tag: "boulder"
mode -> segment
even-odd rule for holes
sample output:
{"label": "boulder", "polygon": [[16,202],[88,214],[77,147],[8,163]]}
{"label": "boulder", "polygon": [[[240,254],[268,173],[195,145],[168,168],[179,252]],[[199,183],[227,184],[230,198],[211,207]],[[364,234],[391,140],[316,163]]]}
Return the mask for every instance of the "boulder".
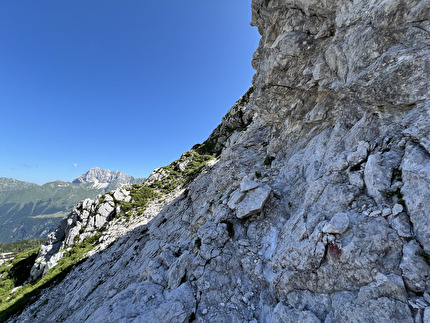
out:
{"label": "boulder", "polygon": [[232,195],[228,203],[230,208],[235,211],[236,216],[240,219],[246,218],[259,213],[262,209],[270,194],[272,190],[268,185],[264,185],[252,189],[245,192],[239,191],[235,191]]}
{"label": "boulder", "polygon": [[328,224],[327,224],[323,227],[323,231],[324,233],[337,234],[341,234],[345,232],[348,228],[349,224],[349,218],[347,214],[345,213],[335,213],[331,219]]}

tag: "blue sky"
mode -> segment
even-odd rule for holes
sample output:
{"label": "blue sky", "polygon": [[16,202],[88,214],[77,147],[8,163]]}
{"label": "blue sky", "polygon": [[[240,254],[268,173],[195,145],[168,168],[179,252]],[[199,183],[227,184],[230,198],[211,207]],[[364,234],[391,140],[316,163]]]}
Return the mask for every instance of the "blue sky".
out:
{"label": "blue sky", "polygon": [[22,0],[18,1],[1,1],[0,9],[0,177],[9,177],[40,184],[58,179],[70,181],[94,166],[124,172],[137,177],[147,177],[153,169],[170,163],[195,144],[203,142],[238,98],[249,89],[254,72],[251,66],[252,55],[258,45],[259,37],[256,28],[249,25],[251,18],[251,0],[166,0],[162,1],[126,0]]}

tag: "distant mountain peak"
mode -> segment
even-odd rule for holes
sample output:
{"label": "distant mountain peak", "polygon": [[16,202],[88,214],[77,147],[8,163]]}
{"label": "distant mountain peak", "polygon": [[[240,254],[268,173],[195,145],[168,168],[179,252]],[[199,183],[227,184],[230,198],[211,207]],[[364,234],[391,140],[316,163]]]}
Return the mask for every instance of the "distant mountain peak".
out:
{"label": "distant mountain peak", "polygon": [[119,186],[130,185],[136,182],[135,178],[132,176],[121,172],[116,170],[112,171],[107,169],[103,169],[98,167],[94,167],[74,180],[73,179],[73,183],[92,183],[94,187],[101,188],[105,189],[112,184],[115,184],[115,186]]}

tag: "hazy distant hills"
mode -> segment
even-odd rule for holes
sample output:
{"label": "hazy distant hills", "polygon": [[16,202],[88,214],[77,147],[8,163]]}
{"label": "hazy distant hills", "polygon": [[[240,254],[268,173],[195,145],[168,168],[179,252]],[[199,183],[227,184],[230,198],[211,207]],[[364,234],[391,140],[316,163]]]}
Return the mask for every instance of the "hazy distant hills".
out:
{"label": "hazy distant hills", "polygon": [[9,178],[0,178],[0,243],[11,242],[24,239],[43,238],[51,231],[56,228],[61,218],[65,217],[78,202],[86,198],[94,198],[99,194],[112,190],[121,186],[143,182],[142,178],[134,178],[133,176],[116,171],[105,170],[98,168],[93,168],[73,181],[69,182],[57,181],[39,185],[32,183],[24,182]]}

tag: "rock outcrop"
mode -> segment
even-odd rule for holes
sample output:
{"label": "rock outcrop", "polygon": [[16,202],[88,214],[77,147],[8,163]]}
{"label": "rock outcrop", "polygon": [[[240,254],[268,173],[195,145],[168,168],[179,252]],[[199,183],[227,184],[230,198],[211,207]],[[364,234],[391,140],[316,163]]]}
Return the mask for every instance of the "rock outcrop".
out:
{"label": "rock outcrop", "polygon": [[[11,320],[19,322],[143,322],[428,322],[430,318],[430,227],[428,202],[430,197],[429,111],[430,107],[430,0],[374,1],[252,0],[252,25],[257,26],[262,38],[252,63],[256,71],[253,81],[253,92],[243,104],[239,120],[230,113],[208,142],[195,148],[218,155],[194,180],[184,183],[186,190],[163,208],[151,221],[122,236],[108,248],[93,255],[72,270],[63,281],[41,294],[40,298]],[[238,128],[226,128],[225,123],[232,120],[238,121]],[[157,176],[166,176],[167,170],[160,169]]]}
{"label": "rock outcrop", "polygon": [[[51,268],[55,266],[64,255],[65,250],[77,242],[81,242],[86,238],[94,235],[101,231],[104,225],[108,223],[120,212],[118,202],[124,201],[128,203],[131,199],[130,192],[126,189],[119,189],[109,194],[100,195],[97,200],[86,199],[76,206],[66,219],[63,219],[58,227],[54,232],[50,233],[44,245],[40,248],[38,256],[31,270],[31,280],[35,280],[45,273]],[[109,242],[125,232],[118,230],[110,230],[109,238]],[[131,225],[128,223],[123,227],[127,228]]]}

